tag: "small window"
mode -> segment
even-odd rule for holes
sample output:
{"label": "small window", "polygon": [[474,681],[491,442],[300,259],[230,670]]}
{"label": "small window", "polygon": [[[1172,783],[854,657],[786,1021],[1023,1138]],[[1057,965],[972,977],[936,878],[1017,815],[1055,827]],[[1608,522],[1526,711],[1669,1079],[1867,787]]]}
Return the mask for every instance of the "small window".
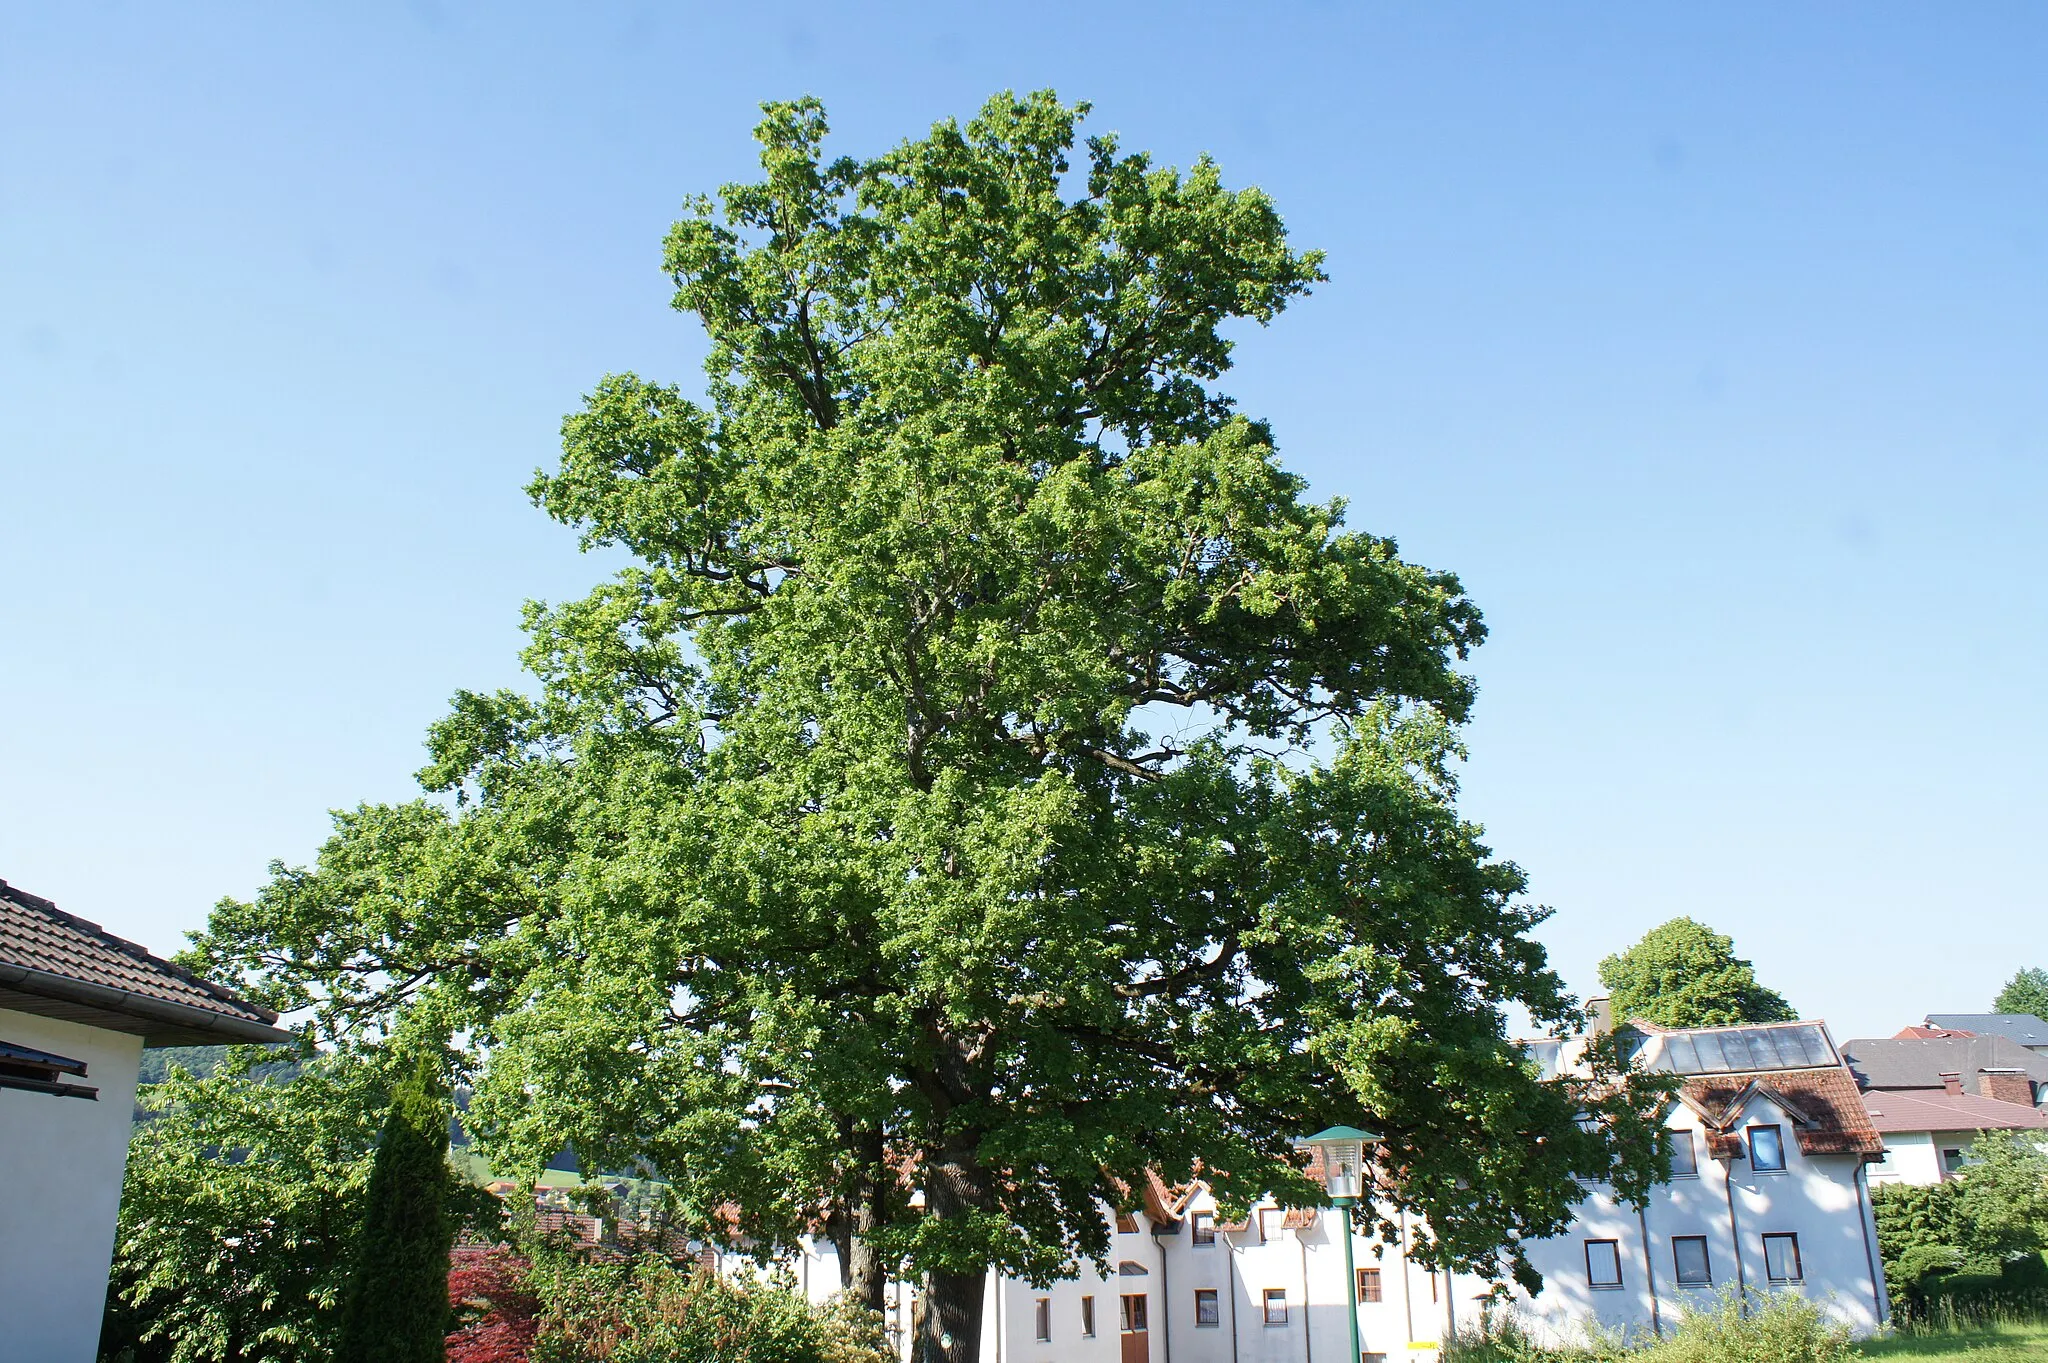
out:
{"label": "small window", "polygon": [[1362,1352],[1360,1356],[1360,1363],[1387,1363],[1387,1355],[1383,1352]]}
{"label": "small window", "polygon": [[1051,1303],[1049,1298],[1041,1297],[1035,1300],[1034,1318],[1035,1340],[1042,1342],[1051,1341]]}
{"label": "small window", "polygon": [[1148,1331],[1148,1297],[1142,1294],[1125,1294],[1120,1297],[1121,1327],[1123,1334],[1142,1333]]}
{"label": "small window", "polygon": [[1130,1213],[1119,1212],[1116,1218],[1116,1229],[1118,1233],[1125,1234],[1137,1233],[1138,1229],[1134,1215]]}
{"label": "small window", "polygon": [[1589,1240],[1585,1241],[1584,1248],[1589,1284],[1594,1289],[1617,1289],[1623,1286],[1618,1242],[1614,1240]]}
{"label": "small window", "polygon": [[1259,1208],[1258,1221],[1261,1241],[1268,1242],[1278,1239],[1284,1227],[1285,1210],[1277,1207]]}
{"label": "small window", "polygon": [[1380,1303],[1383,1299],[1383,1292],[1381,1270],[1377,1268],[1363,1268],[1357,1270],[1357,1300],[1362,1303]]}
{"label": "small window", "polygon": [[1195,1294],[1195,1326],[1206,1328],[1220,1326],[1220,1313],[1217,1289],[1196,1289]]}
{"label": "small window", "polygon": [[1668,1132],[1667,1143],[1671,1173],[1673,1179],[1698,1177],[1697,1155],[1693,1130],[1687,1130]]}
{"label": "small window", "polygon": [[1753,1171],[1781,1171],[1786,1168],[1782,1129],[1776,1125],[1750,1127],[1747,1132],[1751,1167]]}
{"label": "small window", "polygon": [[1288,1305],[1286,1288],[1270,1288],[1264,1290],[1263,1297],[1264,1323],[1269,1326],[1285,1326],[1288,1322]]}
{"label": "small window", "polygon": [[1767,1280],[1776,1283],[1799,1283],[1803,1276],[1797,1235],[1789,1232],[1763,1235]]}
{"label": "small window", "polygon": [[1944,1148],[1941,1152],[1942,1173],[1945,1177],[1956,1175],[1964,1165],[1963,1151],[1959,1148]]}
{"label": "small window", "polygon": [[1121,1260],[1118,1265],[1118,1275],[1124,1277],[1148,1276],[1149,1271],[1145,1265],[1137,1261],[1131,1260]]}
{"label": "small window", "polygon": [[1710,1286],[1712,1281],[1707,1239],[1703,1236],[1680,1236],[1672,1240],[1676,1280],[1680,1286]]}
{"label": "small window", "polygon": [[1210,1246],[1215,1243],[1216,1235],[1214,1216],[1208,1212],[1194,1212],[1191,1217],[1191,1243],[1195,1246]]}
{"label": "small window", "polygon": [[1096,1335],[1095,1300],[1094,1295],[1083,1295],[1080,1300],[1081,1332],[1083,1336],[1092,1338]]}

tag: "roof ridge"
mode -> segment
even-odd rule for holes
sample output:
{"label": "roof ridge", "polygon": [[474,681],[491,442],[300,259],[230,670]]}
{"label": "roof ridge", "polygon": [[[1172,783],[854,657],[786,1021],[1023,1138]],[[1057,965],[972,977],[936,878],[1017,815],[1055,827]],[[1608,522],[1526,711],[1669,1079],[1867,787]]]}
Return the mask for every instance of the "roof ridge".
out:
{"label": "roof ridge", "polygon": [[273,1010],[244,998],[174,962],[158,956],[143,946],[108,931],[99,924],[62,910],[51,900],[21,889],[0,878],[0,897],[11,901],[21,907],[44,915],[69,928],[92,936],[105,945],[148,967],[160,970],[185,983],[199,989],[216,1001],[253,1013],[267,1023],[274,1023],[279,1015]]}

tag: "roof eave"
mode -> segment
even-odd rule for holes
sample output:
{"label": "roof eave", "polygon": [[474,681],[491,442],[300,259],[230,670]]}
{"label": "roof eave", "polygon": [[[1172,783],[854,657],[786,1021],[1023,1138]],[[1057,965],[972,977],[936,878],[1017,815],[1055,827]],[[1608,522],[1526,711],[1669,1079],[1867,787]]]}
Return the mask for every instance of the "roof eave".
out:
{"label": "roof eave", "polygon": [[143,1036],[146,1048],[225,1043],[280,1044],[296,1041],[294,1034],[250,1017],[240,1017],[166,1000],[155,999],[110,986],[86,982],[11,963],[0,963],[0,1006]]}

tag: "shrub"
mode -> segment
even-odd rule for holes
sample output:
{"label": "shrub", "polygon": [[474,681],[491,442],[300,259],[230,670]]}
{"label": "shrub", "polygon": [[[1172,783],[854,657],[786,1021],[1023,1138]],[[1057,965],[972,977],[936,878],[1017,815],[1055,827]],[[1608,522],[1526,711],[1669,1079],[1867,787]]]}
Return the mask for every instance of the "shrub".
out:
{"label": "shrub", "polygon": [[1792,1293],[1751,1295],[1746,1311],[1739,1297],[1727,1294],[1712,1310],[1681,1312],[1674,1335],[1635,1356],[1643,1363],[1832,1363],[1849,1357],[1849,1331],[1810,1300]]}
{"label": "shrub", "polygon": [[2048,1281],[2041,1280],[2038,1252],[2048,1240],[2048,1160],[2032,1144],[2009,1133],[1979,1133],[1972,1147],[1972,1160],[1959,1178],[1928,1186],[1891,1185],[1873,1190],[1873,1204],[1881,1254],[1894,1317],[1903,1324],[1936,1318],[1953,1321],[2004,1313],[2048,1312]]}
{"label": "shrub", "polygon": [[458,1325],[446,1338],[446,1363],[527,1363],[539,1329],[539,1304],[529,1280],[530,1262],[503,1246],[491,1249],[467,1248],[455,1250],[448,1274],[448,1297]]}
{"label": "shrub", "polygon": [[816,1309],[785,1285],[728,1281],[702,1269],[680,1267],[652,1256],[629,1264],[593,1264],[546,1255],[533,1276],[544,1309],[539,1337],[531,1355],[532,1363],[815,1363],[889,1363],[879,1318],[842,1303]]}

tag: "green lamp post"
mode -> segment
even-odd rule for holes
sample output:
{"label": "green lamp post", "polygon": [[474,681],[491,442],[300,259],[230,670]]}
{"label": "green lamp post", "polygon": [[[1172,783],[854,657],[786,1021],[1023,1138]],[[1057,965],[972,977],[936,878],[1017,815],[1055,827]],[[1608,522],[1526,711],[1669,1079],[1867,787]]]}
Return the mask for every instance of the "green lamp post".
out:
{"label": "green lamp post", "polygon": [[1303,1143],[1318,1150],[1323,1156],[1325,1190],[1341,1213],[1345,1261],[1344,1299],[1350,1334],[1352,1360],[1358,1360],[1362,1353],[1357,1314],[1356,1277],[1353,1243],[1352,1209],[1363,1197],[1365,1147],[1382,1139],[1377,1134],[1339,1124],[1304,1139]]}

